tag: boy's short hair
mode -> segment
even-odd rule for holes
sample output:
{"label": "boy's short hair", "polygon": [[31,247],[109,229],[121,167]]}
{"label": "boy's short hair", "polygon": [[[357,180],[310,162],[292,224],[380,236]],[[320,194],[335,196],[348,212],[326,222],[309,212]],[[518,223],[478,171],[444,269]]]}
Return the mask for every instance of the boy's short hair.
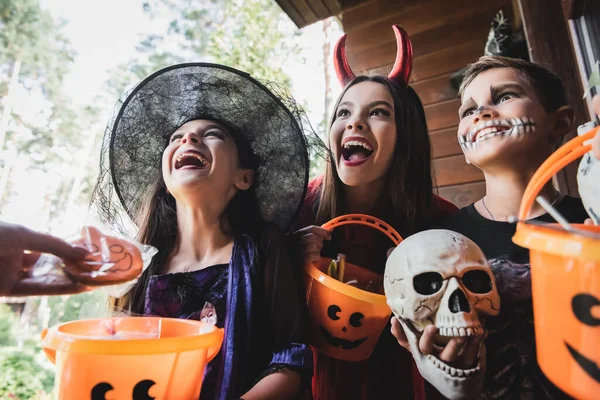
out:
{"label": "boy's short hair", "polygon": [[541,104],[548,113],[556,110],[562,106],[569,104],[566,88],[562,79],[557,75],[544,66],[524,60],[499,56],[483,56],[476,62],[468,65],[462,82],[459,89],[459,96],[462,96],[467,86],[480,74],[485,71],[496,68],[509,68],[515,70],[528,80],[535,92]]}

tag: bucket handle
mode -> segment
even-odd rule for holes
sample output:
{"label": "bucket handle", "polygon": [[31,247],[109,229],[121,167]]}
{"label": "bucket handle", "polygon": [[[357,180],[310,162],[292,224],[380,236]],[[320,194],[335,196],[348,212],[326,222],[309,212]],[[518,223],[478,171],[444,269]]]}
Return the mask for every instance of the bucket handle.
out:
{"label": "bucket handle", "polygon": [[322,225],[323,228],[331,232],[336,228],[340,226],[353,224],[369,226],[383,233],[397,246],[403,240],[399,233],[395,229],[385,222],[377,218],[362,214],[348,214],[338,217],[337,217]]}
{"label": "bucket handle", "polygon": [[[56,351],[46,347],[43,347],[43,351],[44,351],[48,359],[55,365]],[[44,328],[41,333],[41,336],[42,342],[46,336],[48,332],[48,328]]]}
{"label": "bucket handle", "polygon": [[526,189],[522,200],[518,218],[522,221],[526,220],[530,210],[539,192],[548,181],[559,171],[572,162],[591,150],[591,144],[583,144],[594,137],[600,129],[600,127],[596,127],[588,132],[571,140],[557,150],[541,165],[533,176]]}

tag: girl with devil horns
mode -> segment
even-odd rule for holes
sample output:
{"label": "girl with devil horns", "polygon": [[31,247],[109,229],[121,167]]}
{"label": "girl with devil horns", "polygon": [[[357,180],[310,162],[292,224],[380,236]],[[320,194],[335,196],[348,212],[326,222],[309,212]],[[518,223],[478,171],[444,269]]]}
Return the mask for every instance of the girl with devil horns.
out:
{"label": "girl with devil horns", "polygon": [[[398,47],[396,61],[389,76],[355,76],[346,60],[345,45],[346,34],[336,43],[334,64],[338,80],[344,88],[335,106],[329,129],[328,145],[331,151],[331,158],[324,175],[310,182],[307,196],[300,214],[300,229],[293,234],[302,246],[306,262],[317,261],[322,254],[334,258],[339,253],[346,254],[348,261],[383,275],[387,250],[391,245],[386,237],[371,228],[358,226],[344,226],[330,233],[318,226],[338,216],[351,213],[367,214],[380,218],[391,225],[404,237],[426,228],[434,222],[448,216],[457,210],[455,206],[432,193],[431,149],[423,107],[415,91],[408,85],[413,59],[411,42],[406,32],[397,25],[393,25]],[[393,393],[409,398],[425,398],[425,386],[409,352],[401,347],[386,328],[369,359],[363,362],[343,362],[315,352],[315,370],[313,380],[313,394],[315,399],[385,399]]]}

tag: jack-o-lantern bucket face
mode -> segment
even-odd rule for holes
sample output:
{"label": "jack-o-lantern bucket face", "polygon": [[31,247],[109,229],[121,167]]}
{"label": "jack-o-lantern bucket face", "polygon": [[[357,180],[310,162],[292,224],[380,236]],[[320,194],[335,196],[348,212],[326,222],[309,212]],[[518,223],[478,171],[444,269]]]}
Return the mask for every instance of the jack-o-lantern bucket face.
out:
{"label": "jack-o-lantern bucket face", "polygon": [[[515,237],[515,243],[527,244],[530,249],[534,314],[538,361],[543,372],[552,382],[565,392],[578,399],[597,399],[600,392],[600,239],[589,238],[574,234],[558,231],[549,227],[533,226],[520,226]],[[600,226],[575,226],[600,234]]]}
{"label": "jack-o-lantern bucket face", "polygon": [[[88,399],[92,400],[121,399],[143,400],[152,399],[186,399],[199,398],[205,366],[219,352],[223,338],[223,330],[215,327],[207,327],[204,322],[164,318],[140,317],[131,317],[102,320],[82,320],[59,325],[43,333],[43,346],[48,358],[56,364],[55,390],[59,399]],[[103,329],[105,321],[117,321],[118,330]]]}
{"label": "jack-o-lantern bucket face", "polygon": [[[375,282],[380,282],[380,290],[372,292],[344,283],[330,276],[326,272],[332,259],[322,257],[318,263],[310,263],[305,266],[305,280],[307,303],[312,333],[312,344],[318,351],[335,358],[347,361],[362,361],[369,357],[383,330],[389,321],[392,312],[387,304],[383,289],[383,279],[380,275],[350,263],[345,262],[345,276],[357,282],[359,286],[366,287]],[[383,221],[371,216],[359,214],[348,214],[333,219],[321,226],[325,229],[332,230],[340,226],[354,224],[368,226],[385,234],[397,246],[402,240],[401,236],[389,225]]]}
{"label": "jack-o-lantern bucket face", "polygon": [[[530,250],[530,257],[532,280],[532,291],[538,362],[542,370],[551,381],[565,392],[578,399],[597,399],[600,392],[600,226],[591,226],[571,224],[569,231],[563,230],[559,225],[541,226],[519,222],[512,242]],[[591,150],[591,145],[585,143],[600,133],[600,126],[571,140],[557,150],[540,166],[531,179],[524,193],[518,217],[520,221],[526,220],[540,191],[558,171]]]}
{"label": "jack-o-lantern bucket face", "polygon": [[[322,258],[318,265],[307,266],[307,302],[309,310],[312,333],[312,344],[320,351],[334,358],[349,361],[360,361],[368,358],[391,316],[391,311],[387,305],[384,295],[368,292],[343,283],[328,276],[324,272],[331,262],[330,258]],[[360,282],[368,282],[382,278],[378,275],[355,265],[346,262],[346,274],[355,278]]]}

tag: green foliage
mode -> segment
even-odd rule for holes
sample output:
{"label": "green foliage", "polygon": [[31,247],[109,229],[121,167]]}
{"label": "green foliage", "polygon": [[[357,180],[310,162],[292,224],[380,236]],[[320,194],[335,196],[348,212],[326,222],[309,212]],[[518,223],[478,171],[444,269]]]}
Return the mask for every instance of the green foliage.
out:
{"label": "green foliage", "polygon": [[80,294],[69,296],[56,296],[48,297],[48,304],[50,311],[48,325],[53,326],[57,324],[87,318],[93,318],[98,317],[103,311],[108,311],[107,300],[107,296],[100,290],[96,290]]}
{"label": "green foliage", "polygon": [[40,352],[39,348],[25,350],[9,349],[0,350],[0,370],[2,373],[2,379],[0,379],[0,400],[29,400],[48,392],[52,391],[54,379],[53,371],[42,364],[34,354]]}
{"label": "green foliage", "polygon": [[[17,79],[19,86],[29,92],[32,106],[40,109],[27,109],[22,116],[19,110],[13,109],[6,134],[7,147],[15,150],[17,154],[26,156],[29,162],[29,168],[36,168],[58,179],[61,183],[50,187],[46,197],[47,210],[50,221],[59,220],[68,212],[67,207],[86,204],[89,200],[98,169],[97,156],[92,156],[91,150],[97,150],[103,130],[103,124],[99,121],[102,113],[99,104],[94,104],[82,109],[74,107],[61,88],[62,82],[74,59],[75,55],[70,42],[63,33],[64,22],[54,20],[48,11],[41,8],[39,0],[0,0],[0,97],[9,93],[7,85],[17,61],[22,63]],[[0,197],[6,202],[14,192],[15,185],[9,178],[5,193],[0,193]],[[99,143],[95,148],[89,147],[95,143]],[[0,142],[0,153],[4,146]],[[0,170],[4,165],[0,159]]]}
{"label": "green foliage", "polygon": [[178,37],[181,50],[185,50],[191,55],[200,56],[206,54],[206,50],[210,36],[216,27],[223,23],[224,17],[224,6],[230,0],[149,0],[144,3],[144,9],[150,16],[155,17],[158,15],[164,16],[170,14],[172,19],[168,25],[166,32],[166,36],[171,36]]}
{"label": "green foliage", "polygon": [[301,35],[275,2],[271,0],[226,0],[225,5],[223,23],[218,25],[208,40],[208,54],[216,61],[251,73],[254,77],[265,80],[269,80],[290,85],[290,79],[282,69],[284,61],[297,52],[298,47],[295,43],[295,37]]}
{"label": "green foliage", "polygon": [[21,81],[26,81],[30,85],[40,85],[45,93],[52,94],[58,90],[69,65],[73,61],[74,53],[70,44],[62,32],[63,22],[55,22],[49,13],[41,9],[39,0],[0,0],[0,74],[8,77],[14,63],[17,59],[22,62],[20,77]]}
{"label": "green foliage", "polygon": [[113,102],[127,89],[160,68],[180,62],[191,62],[208,59],[212,62],[223,64],[242,70],[261,80],[269,80],[289,85],[290,79],[281,67],[286,59],[299,53],[296,38],[301,34],[273,0],[148,0],[142,5],[150,17],[170,16],[171,20],[163,34],[150,34],[137,47],[138,54],[130,60],[111,71],[111,78],[107,83],[107,91]]}
{"label": "green foliage", "polygon": [[[45,305],[41,298],[34,298],[28,299],[29,314],[26,329],[19,331],[19,323],[16,316],[6,304],[0,304],[0,400],[17,399],[26,400],[48,398],[47,394],[51,392],[54,384],[54,373],[53,368],[40,347],[40,331],[45,325],[52,326],[64,322],[85,318],[100,317],[106,309],[106,295],[101,291],[93,291],[71,296],[49,296]],[[17,348],[16,339],[18,335],[22,346]]]}
{"label": "green foliage", "polygon": [[0,303],[0,348],[12,345],[14,344],[14,334],[13,327],[16,323],[16,319],[13,313],[9,307],[5,304]]}

